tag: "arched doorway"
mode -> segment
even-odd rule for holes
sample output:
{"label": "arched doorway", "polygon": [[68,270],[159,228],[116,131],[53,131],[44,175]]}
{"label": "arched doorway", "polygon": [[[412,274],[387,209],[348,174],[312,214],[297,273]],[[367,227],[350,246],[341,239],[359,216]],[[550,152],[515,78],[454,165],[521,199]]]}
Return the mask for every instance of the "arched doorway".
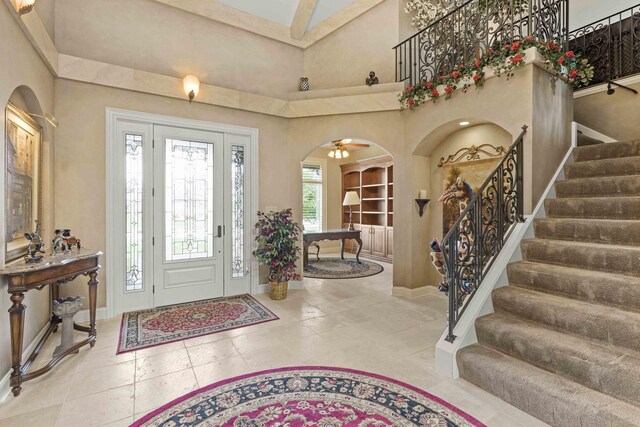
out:
{"label": "arched doorway", "polygon": [[[324,279],[344,279],[373,276],[384,271],[388,288],[392,287],[393,235],[393,205],[394,201],[393,158],[388,151],[371,141],[355,137],[346,137],[331,141],[325,141],[307,154],[301,162],[302,187],[300,196],[303,228],[305,232],[305,250],[309,251],[308,262],[304,263],[303,276]],[[311,239],[310,234],[317,236],[317,241]],[[353,234],[343,234],[349,231]]]}

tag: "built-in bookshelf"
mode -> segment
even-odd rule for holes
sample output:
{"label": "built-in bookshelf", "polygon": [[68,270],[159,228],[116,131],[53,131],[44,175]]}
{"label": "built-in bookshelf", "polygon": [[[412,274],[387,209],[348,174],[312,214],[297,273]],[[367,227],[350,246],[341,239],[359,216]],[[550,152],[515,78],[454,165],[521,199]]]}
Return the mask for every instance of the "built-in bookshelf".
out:
{"label": "built-in bookshelf", "polygon": [[[363,242],[362,255],[378,258],[392,259],[393,249],[393,164],[391,156],[384,156],[342,165],[342,200],[347,191],[357,191],[361,201],[359,205],[352,206],[354,227],[362,231],[361,235]],[[343,206],[343,227],[347,227],[349,223],[349,206]],[[347,244],[347,249],[355,250],[354,245]]]}

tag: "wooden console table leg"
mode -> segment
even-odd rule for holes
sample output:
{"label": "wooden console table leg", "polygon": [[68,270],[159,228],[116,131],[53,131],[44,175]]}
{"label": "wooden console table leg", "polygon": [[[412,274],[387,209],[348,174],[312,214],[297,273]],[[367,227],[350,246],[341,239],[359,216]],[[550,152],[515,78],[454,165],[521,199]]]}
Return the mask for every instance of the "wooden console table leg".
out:
{"label": "wooden console table leg", "polygon": [[307,267],[309,262],[308,257],[308,253],[309,245],[308,243],[303,241],[303,269],[307,269],[305,268]]}
{"label": "wooden console table leg", "polygon": [[344,260],[344,251],[345,239],[340,239],[341,256],[341,260]]}
{"label": "wooden console table leg", "polygon": [[24,312],[26,307],[22,303],[24,297],[24,293],[13,293],[10,298],[13,303],[9,310],[10,316],[11,347],[12,363],[12,371],[10,379],[10,384],[12,388],[12,392],[14,396],[18,396],[21,391],[22,374],[21,370],[23,338],[24,332]]}
{"label": "wooden console table leg", "polygon": [[[97,286],[99,282],[97,279],[97,271],[94,271],[88,274],[90,279],[88,283],[89,289],[89,306],[90,314],[89,337],[96,337],[97,333],[95,325],[96,319],[97,292]],[[93,348],[95,344],[95,340],[89,344]]]}

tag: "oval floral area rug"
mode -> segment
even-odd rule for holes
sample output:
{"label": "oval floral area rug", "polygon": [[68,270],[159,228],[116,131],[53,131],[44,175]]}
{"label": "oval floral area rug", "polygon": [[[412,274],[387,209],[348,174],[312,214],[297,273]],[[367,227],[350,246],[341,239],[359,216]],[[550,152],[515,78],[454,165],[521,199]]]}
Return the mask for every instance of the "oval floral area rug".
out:
{"label": "oval floral area rug", "polygon": [[411,426],[440,427],[465,426],[484,426],[479,421],[444,401],[426,392],[404,383],[381,376],[354,370],[324,367],[293,367],[260,372],[225,380],[194,391],[163,406],[134,423],[132,427],[162,426],[167,427],[181,426],[270,427],[382,427]]}

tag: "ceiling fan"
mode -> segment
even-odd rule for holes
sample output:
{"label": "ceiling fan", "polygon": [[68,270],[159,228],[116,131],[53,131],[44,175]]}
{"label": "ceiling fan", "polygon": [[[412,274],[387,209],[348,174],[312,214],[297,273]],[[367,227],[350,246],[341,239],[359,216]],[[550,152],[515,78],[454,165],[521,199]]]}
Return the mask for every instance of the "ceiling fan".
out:
{"label": "ceiling fan", "polygon": [[349,152],[346,148],[347,145],[353,147],[370,147],[370,144],[358,143],[354,143],[351,138],[342,139],[331,141],[332,148],[328,155],[331,158],[335,158],[340,159],[349,157]]}

